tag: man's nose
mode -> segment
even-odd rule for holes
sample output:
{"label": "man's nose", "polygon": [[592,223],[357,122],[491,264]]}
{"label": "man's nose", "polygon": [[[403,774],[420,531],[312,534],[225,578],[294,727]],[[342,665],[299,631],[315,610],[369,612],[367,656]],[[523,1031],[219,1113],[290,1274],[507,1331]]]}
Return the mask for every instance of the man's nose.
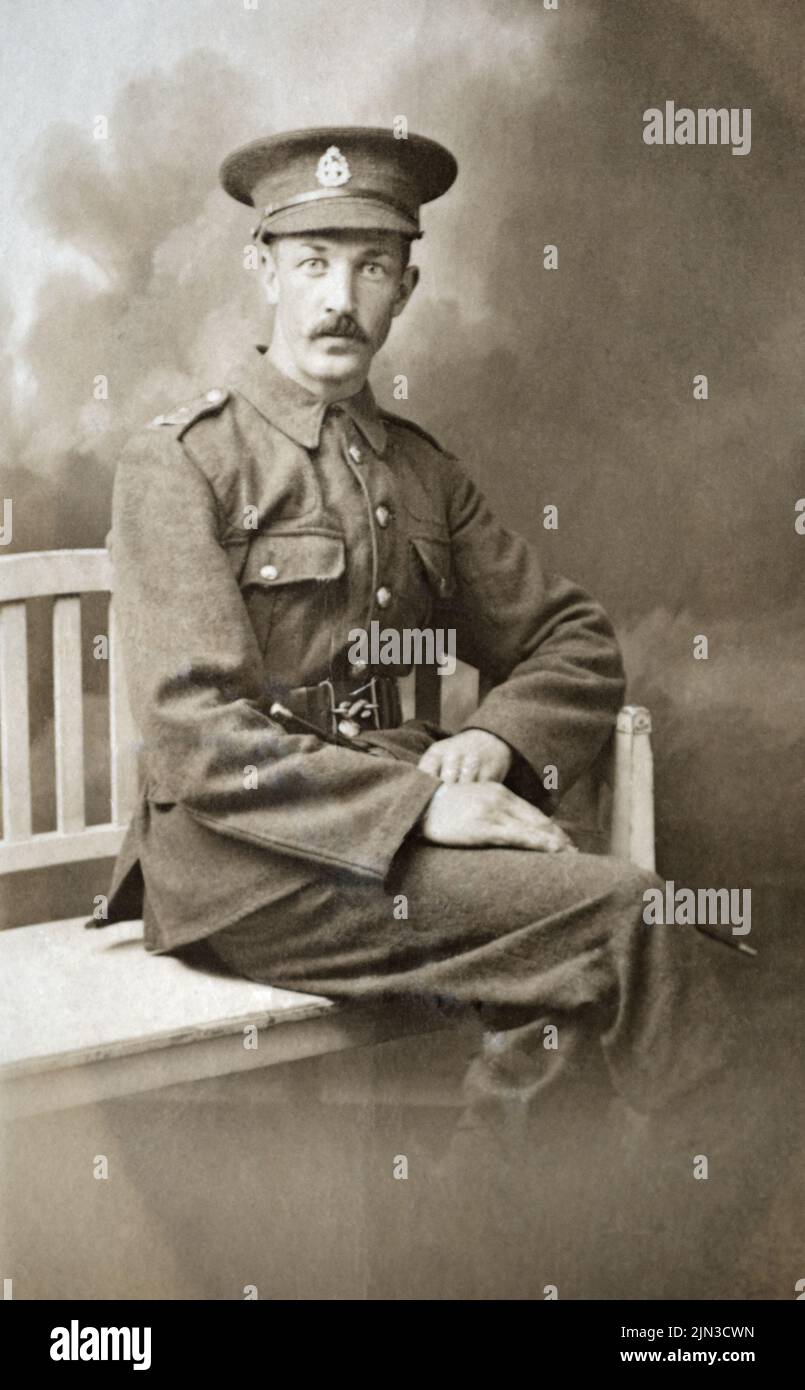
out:
{"label": "man's nose", "polygon": [[328,278],[326,289],[326,311],[335,314],[353,314],[355,307],[354,280],[351,268],[333,268]]}

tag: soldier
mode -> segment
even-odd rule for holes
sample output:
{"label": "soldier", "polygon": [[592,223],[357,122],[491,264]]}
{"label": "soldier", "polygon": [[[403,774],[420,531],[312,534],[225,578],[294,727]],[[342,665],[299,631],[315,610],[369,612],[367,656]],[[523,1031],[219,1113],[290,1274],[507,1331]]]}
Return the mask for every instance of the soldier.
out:
{"label": "soldier", "polygon": [[[225,159],[221,181],[231,196],[257,209],[265,295],[275,312],[271,340],[200,398],[156,420],[129,442],[116,473],[111,536],[119,630],[134,716],[143,738],[142,798],[114,872],[109,920],[144,914],[147,950],[170,953],[200,940],[236,973],[277,986],[346,1001],[438,995],[475,1005],[485,1030],[464,1082],[470,1117],[542,1116],[547,1100],[602,1088],[640,1113],[661,1108],[730,1065],[739,1022],[724,991],[724,976],[746,964],[691,929],[643,923],[644,892],[661,881],[623,861],[577,852],[553,817],[560,799],[608,740],[626,688],[619,646],[604,610],[580,586],[545,570],[535,547],[500,524],[461,463],[415,423],[378,407],[366,374],[415,288],[419,271],[408,260],[422,205],[447,192],[458,171],[451,153],[430,139],[377,129],[309,129],[258,140]],[[400,716],[396,679],[410,668],[355,664],[354,633],[377,621],[398,630],[439,626],[456,632],[457,655],[492,678],[493,687],[457,734]],[[558,1046],[545,1047],[547,1025],[557,1028]],[[558,791],[543,773],[558,769]]]}

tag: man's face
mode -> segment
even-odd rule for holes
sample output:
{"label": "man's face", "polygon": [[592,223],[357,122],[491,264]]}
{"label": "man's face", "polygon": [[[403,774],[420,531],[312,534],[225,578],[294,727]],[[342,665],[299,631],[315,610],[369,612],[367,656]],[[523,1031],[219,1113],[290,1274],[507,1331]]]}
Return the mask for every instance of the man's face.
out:
{"label": "man's face", "polygon": [[401,312],[414,288],[418,273],[414,266],[403,267],[401,240],[397,233],[329,231],[283,236],[273,240],[265,262],[264,281],[269,302],[276,306],[273,347],[278,352],[280,364],[301,380],[329,387],[363,382],[373,357],[387,339],[393,317]]}

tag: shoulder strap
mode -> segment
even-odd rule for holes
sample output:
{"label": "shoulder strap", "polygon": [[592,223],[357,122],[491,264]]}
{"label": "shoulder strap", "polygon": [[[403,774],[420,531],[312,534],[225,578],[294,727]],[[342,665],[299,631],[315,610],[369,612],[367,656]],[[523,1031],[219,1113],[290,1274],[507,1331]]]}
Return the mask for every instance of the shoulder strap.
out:
{"label": "shoulder strap", "polygon": [[161,427],[178,427],[178,438],[182,437],[186,430],[200,419],[220,413],[230,394],[225,388],[213,388],[203,396],[163,414],[158,415],[149,423],[148,428],[157,429]]}
{"label": "shoulder strap", "polygon": [[441,453],[450,459],[455,457],[433,436],[418,424],[410,419],[396,414],[385,409],[381,409],[380,414],[384,419],[389,420],[410,430],[422,437]]}

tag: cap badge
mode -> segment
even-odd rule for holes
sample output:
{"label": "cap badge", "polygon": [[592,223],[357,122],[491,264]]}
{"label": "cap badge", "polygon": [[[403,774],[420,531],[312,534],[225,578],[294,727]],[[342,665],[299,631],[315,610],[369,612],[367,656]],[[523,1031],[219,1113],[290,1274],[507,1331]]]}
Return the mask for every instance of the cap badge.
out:
{"label": "cap badge", "polygon": [[323,187],[335,187],[345,184],[351,177],[351,173],[347,159],[341,153],[337,146],[330,146],[319,160],[316,171],[316,179]]}

